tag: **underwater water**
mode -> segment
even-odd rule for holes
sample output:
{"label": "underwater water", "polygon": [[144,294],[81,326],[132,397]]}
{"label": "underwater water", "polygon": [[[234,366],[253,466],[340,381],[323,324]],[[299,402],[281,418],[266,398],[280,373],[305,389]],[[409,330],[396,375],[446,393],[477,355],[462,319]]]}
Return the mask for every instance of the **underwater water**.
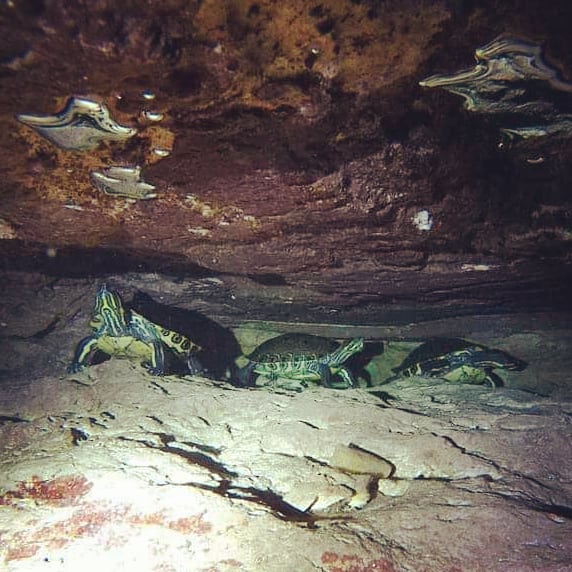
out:
{"label": "underwater water", "polygon": [[570,294],[572,79],[571,2],[376,2],[371,0],[123,3],[10,0],[0,3],[0,139],[4,142],[0,205],[0,571],[115,572],[562,572],[572,569],[572,313]]}

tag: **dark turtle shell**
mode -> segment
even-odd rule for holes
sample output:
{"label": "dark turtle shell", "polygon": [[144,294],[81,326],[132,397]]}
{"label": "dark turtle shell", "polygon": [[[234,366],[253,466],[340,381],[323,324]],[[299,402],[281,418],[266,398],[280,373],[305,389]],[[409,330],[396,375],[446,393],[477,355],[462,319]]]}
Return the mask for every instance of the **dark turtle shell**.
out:
{"label": "dark turtle shell", "polygon": [[333,352],[340,347],[339,343],[331,338],[307,334],[292,333],[277,336],[262,343],[247,357],[252,361],[256,362],[273,361],[288,361],[297,356],[312,356],[321,357]]}
{"label": "dark turtle shell", "polygon": [[491,370],[496,368],[519,371],[523,370],[527,364],[503,351],[489,348],[485,346],[457,338],[436,338],[421,345],[410,353],[400,366],[393,370],[396,374],[411,375],[421,375],[438,376],[464,366],[480,369]]}

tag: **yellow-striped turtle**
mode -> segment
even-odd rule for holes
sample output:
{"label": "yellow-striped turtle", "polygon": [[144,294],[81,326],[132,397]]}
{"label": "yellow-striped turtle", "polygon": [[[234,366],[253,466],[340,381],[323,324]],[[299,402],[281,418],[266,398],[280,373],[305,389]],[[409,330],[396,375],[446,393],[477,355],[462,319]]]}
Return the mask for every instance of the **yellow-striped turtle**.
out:
{"label": "yellow-striped turtle", "polygon": [[522,371],[527,367],[527,363],[508,354],[498,349],[491,349],[485,346],[457,338],[436,338],[420,345],[409,354],[402,364],[393,370],[396,375],[387,381],[393,381],[401,377],[423,376],[430,377],[439,377],[451,382],[475,384],[483,384],[487,383],[494,387],[503,385],[503,379],[492,370],[497,369],[504,369],[514,371]]}
{"label": "yellow-striped turtle", "polygon": [[155,375],[165,375],[165,348],[169,349],[178,357],[186,360],[188,369],[191,374],[199,373],[203,369],[195,354],[200,351],[200,347],[181,334],[159,326],[133,310],[126,310],[118,293],[108,289],[104,283],[99,289],[96,296],[92,318],[89,324],[93,333],[79,342],[72,363],[68,369],[69,373],[76,373],[85,367],[98,350],[108,355],[123,358],[140,359],[149,372]]}
{"label": "yellow-striped turtle", "polygon": [[[256,374],[261,375],[273,381],[279,378],[284,378],[298,381],[303,383],[307,381],[317,381],[326,387],[333,387],[339,389],[344,389],[357,386],[355,379],[349,369],[343,365],[350,357],[363,349],[364,343],[363,338],[356,338],[343,345],[330,338],[306,334],[292,333],[278,336],[263,343],[255,349],[253,353],[248,356],[249,363],[238,372],[238,381],[245,386],[252,386],[255,382]],[[340,377],[342,383],[334,381],[334,376]]]}

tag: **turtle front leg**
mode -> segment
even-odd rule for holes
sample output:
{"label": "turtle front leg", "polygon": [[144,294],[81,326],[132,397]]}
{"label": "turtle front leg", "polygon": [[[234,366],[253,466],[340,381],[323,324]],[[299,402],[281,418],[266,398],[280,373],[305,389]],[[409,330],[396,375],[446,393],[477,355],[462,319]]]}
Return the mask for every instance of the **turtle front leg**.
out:
{"label": "turtle front leg", "polygon": [[73,361],[67,369],[68,373],[77,373],[85,367],[90,358],[97,349],[98,338],[94,336],[88,336],[79,342],[75,351]]}
{"label": "turtle front leg", "polygon": [[488,384],[491,388],[495,389],[495,388],[504,386],[504,380],[497,374],[491,369],[485,369],[486,376],[484,382],[484,383]]}
{"label": "turtle front leg", "polygon": [[348,368],[344,367],[340,367],[338,374],[342,379],[345,383],[344,389],[359,387],[359,385],[356,380],[352,373]]}
{"label": "turtle front leg", "polygon": [[321,384],[325,387],[332,388],[332,378],[330,369],[328,365],[324,364],[319,364],[317,373],[319,374]]}
{"label": "turtle front leg", "polygon": [[187,365],[190,375],[195,375],[199,374],[204,371],[204,367],[195,354],[189,354],[187,361]]}
{"label": "turtle front leg", "polygon": [[238,381],[241,386],[250,387],[254,385],[256,362],[250,362],[245,366],[239,369],[236,376]]}
{"label": "turtle front leg", "polygon": [[143,366],[153,375],[161,376],[165,374],[165,354],[162,342],[157,341],[151,343],[152,351],[150,361],[143,362]]}

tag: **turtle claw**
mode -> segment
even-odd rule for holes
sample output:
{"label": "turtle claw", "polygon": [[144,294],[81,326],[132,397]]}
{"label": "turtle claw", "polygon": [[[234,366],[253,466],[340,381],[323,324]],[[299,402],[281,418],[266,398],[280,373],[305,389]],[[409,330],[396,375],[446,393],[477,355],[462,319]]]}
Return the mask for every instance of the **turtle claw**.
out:
{"label": "turtle claw", "polygon": [[239,386],[244,387],[253,387],[255,384],[255,378],[254,371],[257,363],[251,362],[242,368],[238,369],[235,377],[237,381]]}
{"label": "turtle claw", "polygon": [[84,366],[78,363],[74,362],[68,366],[66,370],[68,374],[74,374],[78,373],[84,369]]}
{"label": "turtle claw", "polygon": [[320,364],[319,369],[320,382],[324,387],[329,388],[333,388],[332,382],[332,378],[331,374],[330,369],[326,364]]}
{"label": "turtle claw", "polygon": [[157,376],[161,376],[165,375],[165,373],[164,368],[160,367],[159,365],[155,366],[148,362],[145,362],[141,365],[152,375]]}
{"label": "turtle claw", "polygon": [[193,355],[189,355],[187,361],[187,365],[190,375],[197,375],[205,371],[205,369],[198,358]]}

